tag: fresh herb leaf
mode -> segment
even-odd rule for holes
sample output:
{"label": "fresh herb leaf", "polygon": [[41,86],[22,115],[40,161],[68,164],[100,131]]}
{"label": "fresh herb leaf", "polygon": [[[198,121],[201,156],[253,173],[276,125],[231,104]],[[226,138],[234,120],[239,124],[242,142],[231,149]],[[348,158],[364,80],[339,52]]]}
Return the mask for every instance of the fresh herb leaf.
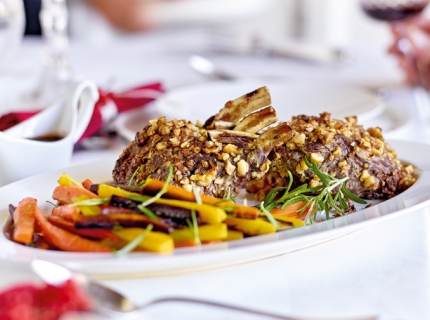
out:
{"label": "fresh herb leaf", "polygon": [[140,187],[144,187],[147,183],[148,182],[151,180],[151,176],[149,175],[146,179],[140,182],[137,186]]}
{"label": "fresh herb leaf", "polygon": [[198,228],[197,218],[196,213],[194,209],[191,209],[192,225],[192,230],[194,237],[194,239],[199,246],[201,245],[201,242],[199,237]]}
{"label": "fresh herb leaf", "polygon": [[192,188],[194,195],[196,203],[200,205],[201,203],[202,205],[202,202],[200,194],[195,185],[193,183]]}
{"label": "fresh herb leaf", "polygon": [[169,173],[167,178],[162,188],[154,197],[146,199],[145,201],[138,206],[138,208],[141,207],[145,207],[150,204],[154,203],[156,200],[160,199],[163,194],[167,192],[168,185],[169,185],[171,180],[173,176],[173,165],[170,164],[169,167]]}
{"label": "fresh herb leaf", "polygon": [[[304,161],[309,169],[318,177],[321,183],[319,186],[310,188],[304,184],[290,191],[293,181],[292,173],[288,171],[289,182],[287,187],[280,187],[272,189],[267,195],[262,203],[264,206],[259,208],[265,213],[275,208],[280,207],[283,209],[299,201],[307,201],[306,205],[300,211],[302,214],[305,210],[309,210],[305,218],[305,222],[309,224],[316,220],[317,212],[324,212],[326,216],[326,220],[330,218],[330,210],[332,210],[338,215],[343,215],[349,208],[346,198],[361,204],[366,204],[367,202],[351,193],[346,187],[345,183],[350,177],[346,177],[339,179],[321,171],[316,164],[311,162],[304,156]],[[263,207],[266,211],[262,210]],[[282,191],[282,197],[280,195]],[[316,195],[312,194],[319,193]]]}
{"label": "fresh herb leaf", "polygon": [[131,186],[135,178],[135,177],[139,171],[140,170],[140,166],[138,166],[131,177],[129,181],[128,186]]}
{"label": "fresh herb leaf", "polygon": [[78,201],[68,205],[69,207],[82,206],[96,206],[105,203],[110,200],[107,198],[102,198],[98,199],[89,199]]}
{"label": "fresh herb leaf", "polygon": [[55,207],[58,207],[59,205],[52,202],[48,200],[45,201]]}
{"label": "fresh herb leaf", "polygon": [[159,221],[157,220],[159,219],[157,215],[152,212],[149,208],[145,207],[143,207],[139,205],[138,207],[137,205],[138,210],[145,214],[147,217],[153,220]]}
{"label": "fresh herb leaf", "polygon": [[279,229],[279,225],[275,218],[272,215],[264,206],[264,201],[262,201],[260,205],[260,209],[266,216],[270,223],[272,223],[275,227],[277,231]]}

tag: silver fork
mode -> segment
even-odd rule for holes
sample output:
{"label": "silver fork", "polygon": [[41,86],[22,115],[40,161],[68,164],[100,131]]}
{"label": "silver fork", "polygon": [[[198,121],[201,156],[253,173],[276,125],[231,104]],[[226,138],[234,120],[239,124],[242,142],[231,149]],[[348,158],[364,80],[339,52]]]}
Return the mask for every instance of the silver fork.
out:
{"label": "silver fork", "polygon": [[[317,318],[290,316],[246,307],[219,302],[187,297],[165,297],[152,300],[142,305],[138,306],[121,294],[93,280],[81,273],[73,272],[62,266],[47,261],[35,259],[31,263],[32,270],[45,282],[55,286],[59,285],[70,279],[76,282],[92,299],[94,307],[94,311],[106,317],[113,318],[141,318],[141,312],[152,306],[163,303],[174,302],[190,303],[222,308],[275,319],[294,320],[327,320],[330,318]],[[376,320],[378,316],[372,315],[366,316],[335,318],[331,317],[330,320]]]}

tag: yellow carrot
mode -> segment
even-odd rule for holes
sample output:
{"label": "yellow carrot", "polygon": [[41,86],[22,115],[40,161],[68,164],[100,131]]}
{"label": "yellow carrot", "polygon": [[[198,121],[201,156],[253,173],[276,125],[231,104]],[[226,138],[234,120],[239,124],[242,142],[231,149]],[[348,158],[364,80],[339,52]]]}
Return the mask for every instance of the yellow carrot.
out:
{"label": "yellow carrot", "polygon": [[[156,252],[161,253],[168,253],[172,252],[174,248],[174,244],[173,239],[171,236],[161,232],[151,231],[145,237],[139,244],[139,247],[148,251]],[[113,233],[123,240],[130,242],[132,241],[142,234],[146,230],[142,228],[122,228],[124,229],[112,230]]]}
{"label": "yellow carrot", "polygon": [[224,221],[228,226],[240,231],[248,235],[260,235],[265,234],[272,233],[276,232],[276,227],[271,223],[259,218],[254,220],[237,218],[228,218]]}

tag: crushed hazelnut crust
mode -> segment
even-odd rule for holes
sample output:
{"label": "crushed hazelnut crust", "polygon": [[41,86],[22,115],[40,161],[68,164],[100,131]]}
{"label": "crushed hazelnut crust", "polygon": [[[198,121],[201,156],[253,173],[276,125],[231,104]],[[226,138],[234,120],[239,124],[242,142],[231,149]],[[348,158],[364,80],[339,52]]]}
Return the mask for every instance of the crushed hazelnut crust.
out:
{"label": "crushed hazelnut crust", "polygon": [[[359,197],[371,199],[389,198],[404,190],[416,181],[416,176],[413,171],[413,166],[407,166],[397,159],[397,153],[385,142],[380,128],[370,128],[365,130],[361,125],[357,125],[357,117],[348,117],[344,120],[331,119],[330,113],[322,113],[319,117],[302,115],[293,118],[288,124],[293,132],[293,138],[284,145],[274,149],[269,157],[272,163],[266,178],[262,179],[266,181],[275,175],[282,186],[287,184],[288,170],[292,173],[296,184],[301,183],[307,183],[311,186],[316,186],[313,172],[303,165],[303,157],[307,156],[309,160],[317,164],[321,171],[326,172],[338,178],[349,177],[346,183],[347,188]],[[261,185],[261,181],[251,181],[247,189],[261,194],[260,190],[256,191],[255,184]],[[296,142],[306,141],[302,145]],[[262,185],[262,190],[268,189]],[[277,172],[277,176],[272,172]]]}

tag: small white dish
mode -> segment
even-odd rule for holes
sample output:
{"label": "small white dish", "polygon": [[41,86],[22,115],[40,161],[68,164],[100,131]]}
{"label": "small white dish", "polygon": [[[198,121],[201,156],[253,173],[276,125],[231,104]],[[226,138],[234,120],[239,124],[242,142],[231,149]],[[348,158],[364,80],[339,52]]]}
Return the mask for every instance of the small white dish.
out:
{"label": "small white dish", "polygon": [[204,121],[219,111],[226,102],[265,85],[269,88],[272,99],[272,105],[275,109],[280,121],[288,121],[293,116],[301,114],[312,115],[317,115],[322,112],[330,112],[333,118],[342,118],[349,116],[356,115],[360,123],[371,119],[381,114],[385,109],[386,105],[380,101],[377,95],[357,85],[333,80],[324,81],[320,80],[304,80],[276,81],[270,82],[261,80],[241,81],[228,82],[224,81],[213,82],[178,88],[170,91],[156,100],[153,106],[148,106],[142,109],[130,111],[119,116],[115,123],[118,132],[128,140],[133,140],[136,132],[148,124],[148,120],[164,115],[168,118],[186,119],[194,122],[198,120]]}
{"label": "small white dish", "polygon": [[74,145],[86,129],[93,113],[95,103],[98,99],[98,90],[95,84],[89,80],[71,83],[65,95],[59,99],[50,106],[31,118],[5,131],[0,133],[0,186],[37,174],[69,166],[71,159]]}
{"label": "small white dish", "polygon": [[[73,253],[42,250],[24,246],[8,240],[4,233],[0,233],[0,259],[28,262],[35,258],[56,262],[74,270],[86,273],[99,278],[116,278],[163,275],[194,271],[233,265],[262,259],[298,250],[340,237],[364,227],[412,212],[430,204],[430,166],[427,162],[427,156],[430,152],[430,145],[406,141],[389,141],[402,160],[416,165],[419,170],[420,177],[414,185],[402,194],[363,210],[330,220],[295,229],[283,231],[273,234],[246,238],[241,240],[190,248],[176,249],[172,255],[161,255],[146,253],[135,253],[119,258],[111,254]],[[59,176],[64,171],[79,181],[89,178],[95,182],[109,181],[117,156],[103,160],[79,165],[63,170],[58,170],[33,177],[0,188],[0,223],[5,230],[9,216],[8,205],[17,203],[25,197],[37,197],[40,208],[48,213],[53,207],[44,201],[50,200]]]}

